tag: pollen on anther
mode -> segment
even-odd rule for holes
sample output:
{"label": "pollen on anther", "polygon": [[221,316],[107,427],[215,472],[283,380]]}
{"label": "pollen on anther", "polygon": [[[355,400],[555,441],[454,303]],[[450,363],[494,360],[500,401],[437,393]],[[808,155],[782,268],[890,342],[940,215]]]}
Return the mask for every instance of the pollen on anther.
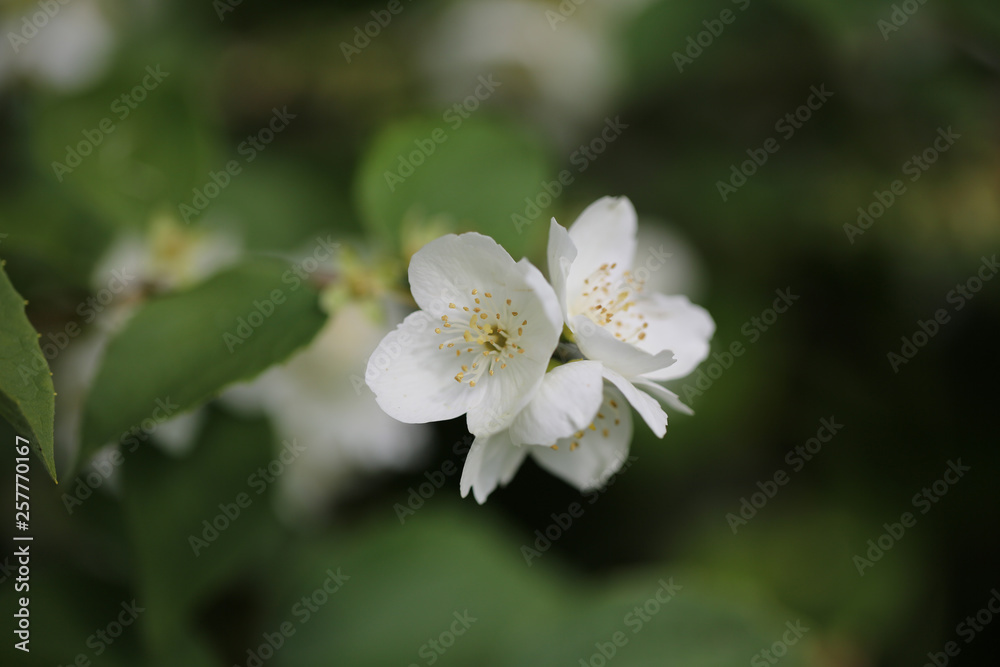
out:
{"label": "pollen on anther", "polygon": [[468,370],[468,366],[466,365],[462,365],[461,368],[463,372],[467,372]]}
{"label": "pollen on anther", "polygon": [[570,447],[570,451],[574,451],[579,447],[579,443],[575,441],[571,443]]}
{"label": "pollen on anther", "polygon": [[522,321],[522,325],[525,326],[529,323],[527,321],[526,319]]}
{"label": "pollen on anther", "polygon": [[579,431],[573,435],[578,439],[580,439],[584,437],[584,435],[583,431]]}
{"label": "pollen on anther", "polygon": [[442,314],[441,319],[443,322],[447,322],[448,321],[448,317],[447,315],[443,315]]}
{"label": "pollen on anther", "polygon": [[557,451],[559,449],[558,445],[552,445],[550,448]]}
{"label": "pollen on anther", "polygon": [[518,336],[523,335],[523,330],[520,326],[518,329]]}
{"label": "pollen on anther", "polygon": [[592,422],[588,427],[588,429],[596,431],[596,427]]}
{"label": "pollen on anther", "polygon": [[621,420],[616,418],[614,422],[616,424],[614,425],[619,425]]}
{"label": "pollen on anther", "polygon": [[616,401],[614,400],[609,400],[609,404],[612,408],[616,408],[618,407]]}
{"label": "pollen on anther", "polygon": [[436,334],[440,334],[442,331],[442,329],[440,328],[435,328],[435,332]]}
{"label": "pollen on anther", "polygon": [[476,385],[476,381],[472,380],[474,381],[470,381],[470,387],[475,387]]}
{"label": "pollen on anther", "polygon": [[479,316],[482,319],[486,319],[487,317],[488,316],[484,313],[480,313]]}
{"label": "pollen on anther", "polygon": [[476,304],[480,304],[480,300],[479,298],[475,298],[474,300]]}
{"label": "pollen on anther", "polygon": [[603,429],[602,431],[602,435],[606,438],[609,437],[609,430],[607,429]]}
{"label": "pollen on anther", "polygon": [[509,307],[512,303],[511,299],[507,299],[506,302],[506,303]]}
{"label": "pollen on anther", "polygon": [[512,316],[516,317],[517,315],[518,317],[518,312],[516,311],[512,311]]}
{"label": "pollen on anther", "polygon": [[478,289],[473,289],[471,292],[472,295],[474,295],[478,294]]}
{"label": "pollen on anther", "polygon": [[598,419],[604,419],[605,417],[602,413],[598,412],[597,415]]}
{"label": "pollen on anther", "polygon": [[458,308],[457,307],[455,303],[449,303],[449,308],[454,309]]}
{"label": "pollen on anther", "polygon": [[441,344],[439,344],[439,350],[442,350],[445,346],[445,344],[443,343]]}
{"label": "pollen on anther", "polygon": [[644,332],[640,332],[638,335],[639,340],[644,340],[646,337],[646,333]]}
{"label": "pollen on anther", "polygon": [[462,373],[458,373],[454,378],[457,382],[461,383],[464,376],[464,374]]}
{"label": "pollen on anther", "polygon": [[488,298],[492,298],[492,294],[489,292],[485,292],[484,295]]}

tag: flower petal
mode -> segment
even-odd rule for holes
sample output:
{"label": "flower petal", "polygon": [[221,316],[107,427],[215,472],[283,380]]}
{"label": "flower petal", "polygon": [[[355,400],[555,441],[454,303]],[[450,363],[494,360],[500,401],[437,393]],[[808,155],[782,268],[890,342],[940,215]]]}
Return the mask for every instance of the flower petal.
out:
{"label": "flower petal", "polygon": [[673,365],[645,373],[646,377],[655,380],[666,380],[682,378],[688,375],[708,356],[710,349],[709,341],[714,333],[715,323],[705,309],[692,303],[685,296],[668,296],[660,294],[652,294],[640,303],[641,311],[649,325],[645,331],[646,337],[636,343],[639,348],[652,354],[664,349],[669,349],[677,360]]}
{"label": "flower petal", "polygon": [[567,278],[566,284],[570,302],[583,291],[584,280],[603,265],[617,264],[618,271],[624,273],[635,259],[637,220],[635,209],[627,197],[603,197],[586,208],[569,229],[568,234],[577,249],[577,254]]}
{"label": "flower petal", "polygon": [[542,381],[562,330],[562,316],[555,293],[539,270],[526,260],[522,260],[515,265],[517,275],[508,281],[506,294],[511,300],[510,310],[516,308],[517,316],[507,325],[511,334],[517,332],[515,340],[523,351],[503,359],[506,367],[497,370],[494,376],[484,376],[477,389],[483,388],[481,400],[469,412],[467,420],[469,431],[478,436],[493,434],[507,428],[515,416],[531,399]]}
{"label": "flower petal", "polygon": [[388,414],[397,420],[409,423],[422,423],[450,419],[465,413],[480,400],[481,394],[464,383],[455,382],[454,377],[458,371],[455,357],[446,350],[439,350],[440,338],[434,332],[435,320],[425,312],[419,311],[408,315],[397,328],[384,337],[369,359],[365,374],[366,382],[375,394],[379,406]]}
{"label": "flower petal", "polygon": [[467,496],[470,488],[479,504],[483,504],[487,498],[498,485],[504,486],[511,480],[522,462],[526,453],[524,448],[515,447],[510,441],[509,434],[505,431],[498,434],[486,437],[477,437],[472,444],[464,466],[460,483],[461,494],[463,498]]}
{"label": "flower petal", "polygon": [[510,428],[511,441],[516,445],[550,445],[587,427],[594,419],[603,399],[602,364],[592,361],[576,361],[559,366],[545,374],[541,384],[531,401],[517,414]]}
{"label": "flower petal", "polygon": [[594,429],[585,427],[574,437],[561,439],[556,443],[557,449],[534,446],[526,448],[541,467],[582,491],[598,488],[604,485],[610,476],[617,472],[626,460],[633,432],[632,416],[623,396],[617,389],[608,385],[603,389],[602,402],[593,423]]}
{"label": "flower petal", "polygon": [[567,290],[567,279],[573,263],[577,256],[577,249],[566,230],[553,217],[550,224],[550,231],[547,252],[547,258],[549,277],[552,286],[559,300],[564,318],[568,319],[568,308],[569,296]]}
{"label": "flower petal", "polygon": [[655,383],[644,378],[637,378],[633,380],[633,385],[649,392],[655,397],[667,404],[667,406],[684,414],[693,416],[694,412],[689,406],[681,402],[680,397],[675,393]]}
{"label": "flower petal", "polygon": [[661,438],[666,434],[667,416],[657,401],[648,394],[635,387],[630,381],[620,374],[606,367],[603,374],[605,378],[611,382],[622,392],[626,399],[637,411],[657,437]]}
{"label": "flower petal", "polygon": [[449,303],[467,304],[473,289],[483,291],[504,286],[513,276],[516,286],[523,282],[517,279],[520,274],[513,259],[504,249],[491,238],[477,233],[466,233],[461,235],[449,234],[429,242],[412,256],[408,273],[412,294],[419,307],[435,316],[449,313]]}
{"label": "flower petal", "polygon": [[576,315],[568,322],[579,348],[587,358],[601,361],[606,366],[628,377],[632,377],[664,369],[674,363],[673,354],[668,350],[662,350],[653,355],[632,344],[618,339],[608,330],[595,323],[585,315]]}

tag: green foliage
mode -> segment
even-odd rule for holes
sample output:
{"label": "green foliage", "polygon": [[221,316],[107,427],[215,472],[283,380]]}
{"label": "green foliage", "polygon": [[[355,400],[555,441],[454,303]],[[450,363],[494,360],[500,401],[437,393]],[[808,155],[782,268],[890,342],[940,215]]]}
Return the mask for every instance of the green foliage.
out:
{"label": "green foliage", "polygon": [[226,270],[193,288],[156,299],[143,306],[110,342],[84,408],[81,462],[106,442],[144,435],[138,429],[149,431],[149,421],[157,423],[199,405],[232,383],[253,378],[272,364],[280,362],[309,342],[324,324],[327,316],[319,309],[317,293],[288,268],[284,262],[271,259],[253,259]]}
{"label": "green foliage", "polygon": [[210,409],[207,422],[191,453],[175,459],[151,447],[142,447],[126,456],[123,481],[124,509],[127,528],[134,551],[137,595],[148,610],[141,624],[149,655],[157,656],[158,664],[170,664],[171,660],[184,660],[183,664],[215,664],[202,632],[192,622],[207,601],[270,558],[280,536],[271,508],[272,489],[256,471],[272,462],[272,434],[265,420],[242,420]]}
{"label": "green foliage", "polygon": [[12,285],[6,271],[0,266],[0,386],[0,415],[12,425],[19,433],[30,441],[31,447],[41,460],[52,479],[57,480],[53,449],[54,438],[53,433],[55,395],[48,364],[38,344],[38,334],[25,315],[25,302]]}
{"label": "green foliage", "polygon": [[[594,642],[609,642],[619,630],[625,638],[613,661],[626,667],[661,664],[664,656],[693,667],[727,666],[741,662],[780,637],[787,613],[759,598],[749,603],[719,592],[689,573],[662,564],[596,585],[573,577],[554,560],[525,563],[516,536],[475,511],[424,508],[400,526],[391,520],[379,521],[356,533],[353,540],[312,546],[295,557],[280,574],[279,586],[285,594],[270,606],[276,613],[260,631],[273,631],[286,621],[296,630],[274,659],[277,665],[315,664],[327,659],[350,665],[423,664],[433,656],[443,665],[475,665],[500,666],[575,664],[597,652]],[[330,569],[349,577],[318,611],[305,615],[300,600],[322,586]],[[475,620],[442,655],[427,643],[450,631],[454,621],[466,612]],[[783,661],[789,666],[806,664],[807,646],[797,646]],[[669,603],[649,602],[659,592],[662,601],[671,597],[661,581],[679,586]],[[646,620],[633,609],[643,606]]]}
{"label": "green foliage", "polygon": [[517,259],[535,249],[547,230],[547,225],[531,225],[519,230],[510,217],[525,211],[525,198],[534,198],[541,190],[543,180],[552,176],[538,142],[511,125],[474,117],[454,129],[440,120],[416,119],[388,126],[375,139],[360,165],[355,185],[356,199],[364,221],[372,232],[390,243],[397,243],[409,224],[418,224],[442,216],[460,230],[473,230],[492,236]]}

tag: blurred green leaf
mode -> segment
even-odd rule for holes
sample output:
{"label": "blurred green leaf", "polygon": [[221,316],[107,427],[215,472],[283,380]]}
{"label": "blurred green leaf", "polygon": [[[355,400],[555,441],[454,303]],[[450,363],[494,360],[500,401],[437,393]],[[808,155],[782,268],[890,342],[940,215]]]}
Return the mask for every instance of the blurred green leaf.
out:
{"label": "blurred green leaf", "polygon": [[[294,630],[274,659],[276,665],[318,664],[322,662],[357,665],[420,664],[504,666],[578,664],[599,651],[595,644],[609,642],[618,631],[628,640],[615,649],[614,665],[632,666],[669,664],[726,667],[743,662],[781,638],[785,622],[797,620],[760,599],[751,602],[703,585],[695,577],[671,567],[637,571],[599,585],[574,578],[552,554],[526,565],[518,535],[498,528],[481,512],[421,509],[400,527],[390,506],[384,521],[356,535],[352,541],[313,546],[297,555],[282,571],[278,586],[285,591],[265,632],[271,632],[287,621]],[[329,570],[349,577],[319,610],[306,615],[297,604],[323,586]],[[807,646],[792,647],[782,663],[789,666],[806,664]],[[452,625],[466,614],[476,620],[460,634],[442,638],[464,624]],[[681,585],[668,603],[670,583]],[[637,606],[644,608],[645,618],[634,610]],[[650,602],[659,591],[660,601]]]}
{"label": "blurred green leaf", "polygon": [[307,344],[327,321],[319,307],[317,292],[302,283],[284,262],[262,258],[247,261],[222,272],[191,289],[153,300],[140,309],[108,346],[84,408],[80,463],[87,459],[97,448],[121,436],[123,443],[151,429],[145,423],[157,423],[206,401],[229,384],[250,379]]}
{"label": "blurred green leaf", "polygon": [[216,665],[199,629],[193,626],[200,605],[270,556],[279,541],[279,531],[270,507],[270,486],[258,475],[254,484],[249,478],[272,461],[272,434],[265,419],[244,420],[213,410],[192,452],[182,459],[172,458],[154,447],[140,448],[127,455],[123,468],[123,506],[136,560],[136,583],[140,597],[148,609],[143,624],[150,655],[156,656],[156,664]]}
{"label": "blurred green leaf", "polygon": [[543,182],[553,178],[538,142],[512,126],[472,117],[454,129],[442,120],[413,120],[390,126],[377,136],[361,164],[355,185],[358,207],[366,224],[386,241],[398,244],[400,237],[414,225],[418,226],[443,215],[463,230],[473,230],[493,237],[516,259],[539,247],[548,225],[533,224],[519,227],[512,221],[513,214],[524,215],[527,197],[532,200],[543,190]]}
{"label": "blurred green leaf", "polygon": [[49,366],[38,344],[38,334],[25,315],[25,301],[12,285],[0,262],[0,312],[4,313],[0,321],[0,409],[0,413],[19,433],[30,441],[31,447],[42,461],[52,479],[57,480],[53,451],[54,406],[55,396]]}
{"label": "blurred green leaf", "polygon": [[103,217],[118,224],[135,227],[145,225],[157,210],[176,210],[181,203],[191,203],[193,188],[205,186],[211,170],[219,170],[226,162],[218,154],[211,116],[202,107],[203,94],[190,84],[196,80],[182,71],[178,64],[158,62],[153,54],[136,52],[135,59],[123,64],[98,87],[73,97],[37,97],[31,110],[35,161],[43,175],[53,183],[73,191]]}

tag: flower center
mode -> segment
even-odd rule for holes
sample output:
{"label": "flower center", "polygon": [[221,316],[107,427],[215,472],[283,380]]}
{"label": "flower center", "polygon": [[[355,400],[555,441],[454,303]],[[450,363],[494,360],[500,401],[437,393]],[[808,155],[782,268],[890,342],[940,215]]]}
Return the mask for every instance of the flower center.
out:
{"label": "flower center", "polygon": [[601,326],[611,328],[616,338],[628,342],[635,342],[646,338],[645,329],[649,327],[644,315],[636,309],[637,303],[636,298],[644,287],[644,281],[636,279],[629,270],[619,276],[612,272],[618,264],[603,264],[584,280],[584,289],[574,304],[576,312],[586,314],[592,321]]}
{"label": "flower center", "polygon": [[[621,411],[616,400],[605,396],[605,400],[595,417],[594,421],[585,429],[574,433],[569,447],[569,451],[574,451],[584,444],[589,442],[599,434],[604,438],[610,438],[610,429],[612,425],[617,426],[621,424]],[[550,445],[550,449],[559,450],[558,445]]]}
{"label": "flower center", "polygon": [[485,374],[492,376],[507,368],[509,360],[525,352],[518,342],[528,324],[527,318],[518,322],[519,312],[512,310],[512,299],[494,300],[492,293],[472,289],[472,303],[461,308],[454,303],[449,304],[450,309],[463,312],[457,320],[451,321],[448,315],[441,316],[442,326],[436,329],[434,333],[449,336],[445,341],[439,344],[439,350],[454,349],[455,356],[466,362],[461,364],[461,370],[453,377],[458,383],[465,383],[474,388]]}

